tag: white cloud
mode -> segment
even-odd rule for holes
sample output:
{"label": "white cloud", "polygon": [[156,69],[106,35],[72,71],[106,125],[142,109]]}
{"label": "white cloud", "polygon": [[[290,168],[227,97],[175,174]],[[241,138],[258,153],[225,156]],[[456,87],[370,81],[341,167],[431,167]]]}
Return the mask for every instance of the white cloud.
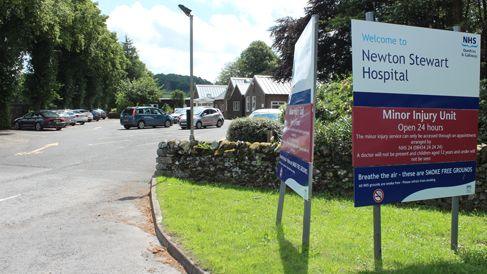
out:
{"label": "white cloud", "polygon": [[[225,64],[232,61],[238,57],[239,53],[255,40],[262,40],[270,45],[272,41],[268,29],[273,26],[276,19],[286,16],[298,17],[303,15],[303,9],[307,0],[292,0],[288,1],[276,0],[198,0],[198,2],[214,7],[226,7],[222,10],[238,10],[232,14],[224,13],[213,14],[207,20],[194,16],[194,74],[209,80],[213,82]],[[110,13],[107,23],[109,29],[118,33],[120,39],[127,35],[134,41],[142,61],[146,63],[149,69],[155,73],[175,73],[189,75],[189,19],[178,10],[172,10],[162,4],[149,7],[144,7],[140,2],[136,2],[131,5],[121,5],[117,7]]]}

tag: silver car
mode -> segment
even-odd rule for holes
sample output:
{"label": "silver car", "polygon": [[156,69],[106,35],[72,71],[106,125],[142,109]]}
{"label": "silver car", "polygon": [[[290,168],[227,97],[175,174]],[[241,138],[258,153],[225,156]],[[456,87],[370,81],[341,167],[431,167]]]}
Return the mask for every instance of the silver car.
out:
{"label": "silver car", "polygon": [[[224,124],[224,118],[222,114],[219,109],[214,108],[196,107],[194,110],[193,123],[194,127],[198,129],[205,128],[209,126],[213,126],[220,127]],[[180,119],[179,123],[182,129],[186,129],[188,127],[187,123],[187,119],[186,115],[182,115]]]}

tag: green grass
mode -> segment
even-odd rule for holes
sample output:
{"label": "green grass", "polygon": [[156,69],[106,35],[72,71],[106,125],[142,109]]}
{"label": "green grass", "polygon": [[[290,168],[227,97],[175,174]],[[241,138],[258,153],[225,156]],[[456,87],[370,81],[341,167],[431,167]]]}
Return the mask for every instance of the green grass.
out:
{"label": "green grass", "polygon": [[[322,196],[313,197],[312,210],[310,251],[304,254],[301,249],[303,202],[299,196],[290,193],[286,194],[282,227],[275,227],[275,217],[278,195],[277,191],[265,191],[225,185],[195,183],[178,179],[159,177],[157,192],[163,214],[163,226],[202,267],[216,273],[317,273],[356,272],[365,273],[374,272],[372,230],[372,207],[354,208],[352,201]],[[461,214],[459,232],[460,251],[457,255],[449,249],[450,235],[450,213],[425,208],[400,208],[392,206],[382,206],[382,244],[384,273],[487,273],[487,217],[486,213]]]}

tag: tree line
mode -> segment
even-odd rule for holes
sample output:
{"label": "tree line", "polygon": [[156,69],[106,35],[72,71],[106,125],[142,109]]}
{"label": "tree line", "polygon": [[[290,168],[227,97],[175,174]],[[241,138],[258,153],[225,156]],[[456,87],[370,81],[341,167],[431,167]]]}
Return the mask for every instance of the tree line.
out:
{"label": "tree line", "polygon": [[12,103],[20,103],[28,105],[31,110],[37,110],[45,108],[88,108],[97,107],[110,108],[116,105],[145,103],[156,99],[161,90],[156,84],[153,77],[139,57],[132,41],[127,38],[120,44],[115,33],[108,31],[106,24],[107,16],[103,15],[95,2],[88,0],[1,0],[0,5],[0,129],[10,126],[10,117],[9,108]]}
{"label": "tree line", "polygon": [[[290,79],[292,72],[294,45],[313,13],[319,15],[318,46],[318,79],[326,82],[332,80],[343,79],[350,75],[352,70],[351,41],[351,19],[364,19],[366,11],[373,11],[377,19],[382,22],[439,29],[452,29],[454,25],[459,25],[463,31],[484,35],[487,31],[487,6],[486,1],[474,0],[386,0],[382,1],[346,0],[341,1],[329,0],[310,0],[305,10],[305,16],[298,18],[285,17],[277,20],[276,25],[270,29],[273,40],[273,47],[277,52],[280,58],[279,63],[274,71],[274,76],[279,79]],[[486,53],[487,39],[481,39],[481,79],[487,78]]]}

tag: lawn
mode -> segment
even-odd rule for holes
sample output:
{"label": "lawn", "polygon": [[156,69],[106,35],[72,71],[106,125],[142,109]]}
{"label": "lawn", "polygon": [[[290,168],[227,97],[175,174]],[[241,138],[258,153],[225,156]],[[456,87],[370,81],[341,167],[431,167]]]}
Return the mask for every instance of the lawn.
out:
{"label": "lawn", "polygon": [[[313,197],[312,210],[310,250],[304,254],[301,249],[303,202],[300,197],[291,193],[286,194],[282,227],[276,227],[275,222],[278,195],[277,191],[267,191],[217,184],[203,184],[171,178],[159,177],[158,181],[157,194],[163,214],[163,225],[166,231],[204,268],[214,273],[317,273],[356,272],[365,273],[374,272],[372,230],[372,207],[354,208],[352,200],[321,196]],[[459,242],[460,249],[457,255],[449,249],[450,239],[450,213],[426,208],[401,208],[393,206],[382,206],[382,244],[384,273],[487,273],[487,213],[460,214]]]}

